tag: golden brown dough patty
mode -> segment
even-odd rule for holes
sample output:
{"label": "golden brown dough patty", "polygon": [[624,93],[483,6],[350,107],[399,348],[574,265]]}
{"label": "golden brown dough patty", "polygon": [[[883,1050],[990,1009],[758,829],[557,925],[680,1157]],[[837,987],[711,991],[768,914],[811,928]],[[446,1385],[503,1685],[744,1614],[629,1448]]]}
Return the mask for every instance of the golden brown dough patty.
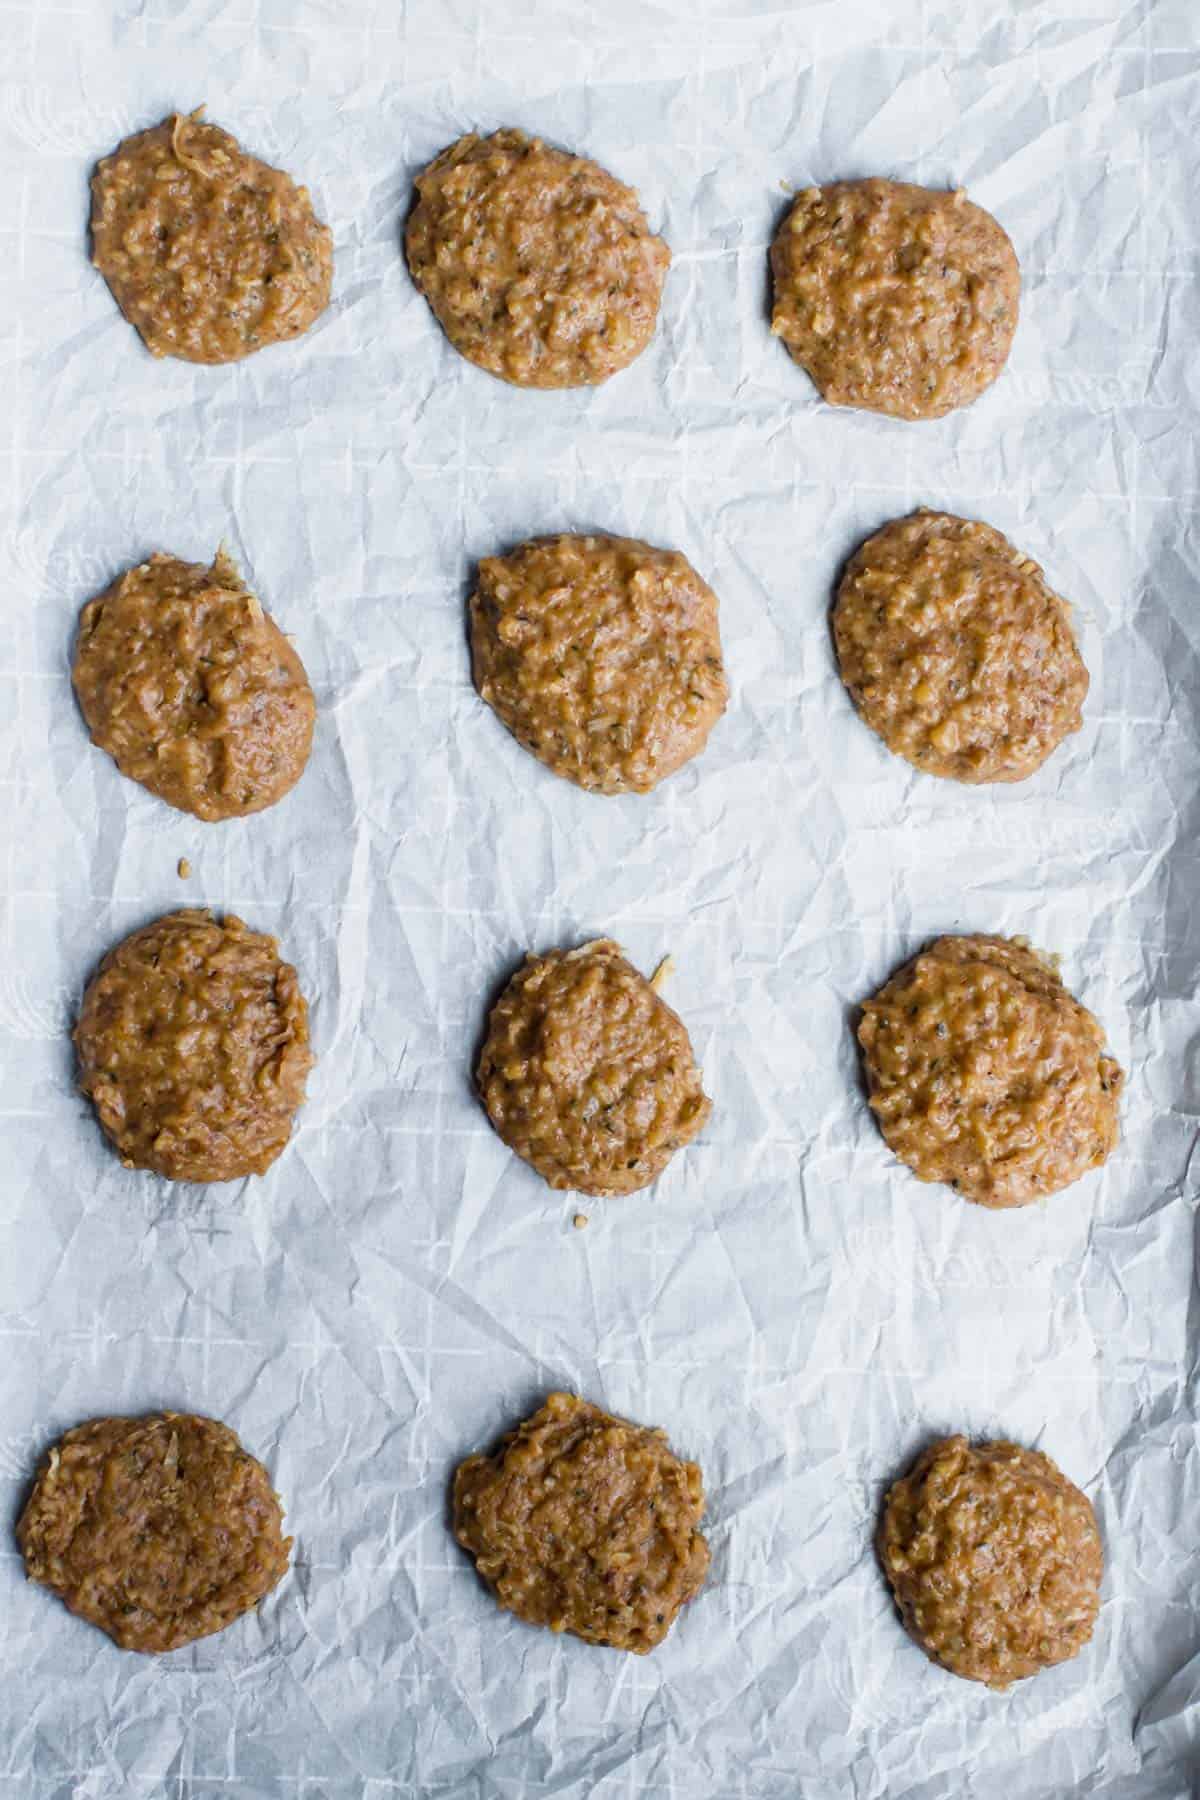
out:
{"label": "golden brown dough patty", "polygon": [[293,967],[279,959],[277,942],[230,915],[221,923],[203,909],[172,912],[135,932],[107,954],[88,987],[74,1033],[82,1089],[92,1100],[102,1127],[127,1167],[147,1169],[176,1180],[216,1182],[264,1172],[285,1148],[313,1060],[309,1047],[307,1008]]}
{"label": "golden brown dough patty", "polygon": [[681,554],[623,537],[564,535],[529,541],[507,555],[482,559],[470,605],[474,677],[479,692],[517,739],[553,772],[598,793],[645,792],[700,752],[727,702],[716,596]]}
{"label": "golden brown dough patty", "polygon": [[922,1180],[947,1183],[971,1201],[994,1208],[1020,1206],[1065,1187],[1105,1161],[1119,1140],[1118,1111],[1123,1071],[1104,1051],[1104,1032],[1095,1017],[1068,993],[1054,969],[1021,943],[991,936],[951,936],[940,938],[898,971],[864,1007],[858,1035],[865,1059],[872,1107],[890,1149]]}
{"label": "golden brown dough patty", "polygon": [[332,277],[332,235],[314,214],[308,193],[286,174],[245,153],[232,135],[194,115],[171,115],[157,126],[128,138],[99,163],[92,179],[92,258],[121,309],[153,354],[205,364],[228,363],[305,332],[329,303]]}
{"label": "golden brown dough patty", "polygon": [[1075,642],[1067,606],[1047,585],[1037,564],[1020,554],[1000,532],[982,523],[928,510],[883,526],[857,550],[841,579],[832,623],[842,677],[862,715],[892,751],[927,773],[972,783],[1020,780],[1035,772],[1067,734],[1079,730],[1089,678]]}
{"label": "golden brown dough patty", "polygon": [[698,1527],[705,1507],[701,1473],[696,1463],[681,1461],[671,1450],[663,1432],[628,1424],[575,1396],[556,1392],[489,1455],[476,1454],[459,1465],[454,1481],[454,1522],[457,1539],[475,1557],[478,1573],[491,1585],[501,1606],[529,1624],[570,1632],[588,1642],[644,1654],[663,1641],[683,1605],[698,1593],[709,1568],[709,1548]]}
{"label": "golden brown dough patty", "polygon": [[548,389],[598,384],[633,361],[652,339],[670,254],[665,242],[652,234],[635,192],[590,160],[556,149],[511,128],[484,138],[469,133],[444,150],[416,180],[417,200],[405,230],[410,271],[454,347],[471,362],[516,385]]}
{"label": "golden brown dough patty", "polygon": [[597,940],[571,951],[528,956],[493,1008],[478,1071],[479,1090],[491,1122],[502,1139],[555,1189],[572,1189],[596,1195],[629,1193],[652,1184],[675,1153],[699,1133],[711,1113],[685,1025],[611,940]]}
{"label": "golden brown dough patty", "polygon": [[909,420],[937,418],[976,399],[997,378],[1009,354],[1018,319],[1020,274],[1013,246],[997,221],[958,191],[947,192],[876,178],[807,189],[799,194],[775,237],[770,256],[774,282],[773,330],[829,403],[878,411]]}
{"label": "golden brown dough patty", "polygon": [[292,1540],[282,1536],[282,1510],[264,1466],[244,1450],[232,1430],[213,1419],[169,1412],[141,1417],[98,1418],[69,1431],[49,1453],[16,1530],[28,1577],[54,1590],[71,1610],[105,1631],[120,1648],[144,1652],[167,1652],[221,1630],[257,1605],[286,1573]]}
{"label": "golden brown dough patty", "polygon": [[175,807],[210,822],[257,812],[276,803],[293,787],[308,763],[316,703],[301,660],[222,550],[210,568],[158,553],[123,575],[82,610],[73,673],[75,691],[94,743],[113,757],[120,771]]}
{"label": "golden brown dough patty", "polygon": [[1075,1656],[1090,1639],[1099,1608],[1104,1559],[1092,1505],[1046,1455],[1003,1441],[972,1446],[960,1435],[932,1444],[887,1495],[878,1531],[878,1553],[906,1627],[929,1657],[956,1675],[1000,1688]]}

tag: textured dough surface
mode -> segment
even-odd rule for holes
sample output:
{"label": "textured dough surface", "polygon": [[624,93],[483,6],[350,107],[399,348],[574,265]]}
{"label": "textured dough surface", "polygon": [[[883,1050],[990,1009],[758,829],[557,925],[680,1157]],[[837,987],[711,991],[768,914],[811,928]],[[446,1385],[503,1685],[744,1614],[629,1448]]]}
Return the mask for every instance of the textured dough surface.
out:
{"label": "textured dough surface", "polygon": [[646,792],[701,751],[727,700],[716,596],[681,554],[620,537],[565,535],[526,542],[508,555],[482,559],[470,608],[474,673],[477,690],[521,743],[551,770],[587,789],[601,793]]}
{"label": "textured dough surface", "polygon": [[930,1658],[958,1676],[1001,1688],[1075,1656],[1091,1638],[1099,1608],[1103,1561],[1101,1541],[1091,1504],[1046,1455],[1003,1441],[970,1446],[965,1437],[956,1436],[931,1445],[887,1495],[878,1533],[878,1553],[907,1629]]}
{"label": "textured dough surface", "polygon": [[771,249],[774,296],[772,328],[829,403],[873,410],[912,420],[936,418],[971,403],[997,378],[1008,356],[1018,319],[1020,275],[1014,248],[998,222],[958,191],[946,192],[875,178],[803,190],[781,225]]}
{"label": "textured dough surface", "polygon": [[1124,1073],[1104,1049],[1104,1032],[1095,1017],[1069,994],[1052,967],[1018,942],[990,936],[941,937],[896,973],[864,1007],[858,1035],[865,1059],[872,1107],[890,1149],[922,1180],[949,1184],[970,1201],[996,1208],[1019,1206],[1056,1192],[1104,1162],[1119,1140],[1118,1109]]}
{"label": "textured dough surface", "polygon": [[74,1035],[83,1090],[92,1100],[102,1127],[127,1167],[147,1169],[176,1180],[216,1182],[264,1172],[285,1148],[313,1060],[309,1047],[306,1006],[294,968],[279,959],[277,941],[229,915],[221,923],[205,910],[185,909],[165,916],[133,933],[107,954],[88,987]]}
{"label": "textured dough surface", "polygon": [[143,1417],[95,1419],[68,1432],[49,1453],[16,1530],[28,1577],[54,1590],[71,1610],[106,1632],[122,1650],[168,1652],[220,1630],[257,1605],[285,1574],[292,1540],[282,1537],[282,1510],[266,1471],[225,1424],[199,1416],[165,1413]]}
{"label": "textured dough surface", "polygon": [[635,192],[593,162],[507,128],[485,138],[470,133],[445,149],[416,180],[417,200],[406,227],[406,250],[412,274],[454,347],[471,362],[516,385],[551,388],[598,384],[631,363],[652,340],[670,254],[665,242],[652,234]]}
{"label": "textured dough surface", "polygon": [[286,174],[245,153],[230,133],[193,115],[174,114],[155,127],[128,138],[99,163],[92,179],[92,257],[124,314],[153,353],[204,364],[224,364],[305,332],[328,304],[332,279],[332,235],[314,215],[309,194]]}
{"label": "textured dough surface", "polygon": [[893,751],[924,772],[971,783],[1023,780],[1040,767],[1065,736],[1080,729],[1089,678],[1076,646],[1067,605],[1048,587],[1037,564],[1020,554],[1000,532],[984,524],[923,510],[885,526],[862,544],[845,569],[832,617],[841,675],[863,718]]}
{"label": "textured dough surface", "polygon": [[257,812],[278,802],[295,784],[307,764],[312,738],[316,704],[300,658],[221,550],[210,569],[159,553],[127,572],[82,610],[73,673],[74,687],[93,742],[112,756],[121,772],[173,806],[209,822]]}
{"label": "textured dough surface", "polygon": [[493,1008],[478,1073],[479,1090],[491,1122],[501,1138],[554,1188],[597,1194],[626,1194],[652,1184],[675,1153],[699,1133],[711,1112],[684,1024],[610,940],[598,940],[572,951],[528,957]]}
{"label": "textured dough surface", "polygon": [[558,1392],[501,1442],[494,1454],[471,1456],[458,1467],[454,1484],[454,1531],[502,1606],[527,1623],[570,1632],[588,1642],[644,1654],[663,1641],[683,1605],[698,1593],[709,1568],[709,1550],[699,1528],[705,1502],[700,1469],[673,1454],[663,1432],[631,1425],[574,1396]]}

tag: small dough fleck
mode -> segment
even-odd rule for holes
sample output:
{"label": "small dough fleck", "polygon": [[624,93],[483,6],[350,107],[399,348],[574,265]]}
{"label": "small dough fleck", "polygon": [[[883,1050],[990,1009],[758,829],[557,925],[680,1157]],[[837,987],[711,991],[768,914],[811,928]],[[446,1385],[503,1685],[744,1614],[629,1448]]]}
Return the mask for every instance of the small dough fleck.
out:
{"label": "small dough fleck", "polygon": [[189,859],[185,857],[181,857],[178,862],[177,867],[177,873],[180,879],[185,880],[189,879],[192,873],[192,867]]}
{"label": "small dough fleck", "polygon": [[506,555],[482,559],[470,605],[474,680],[480,694],[523,746],[555,773],[590,791],[606,794],[645,793],[700,753],[728,701],[715,595],[682,554],[621,537],[564,535],[529,541]]}
{"label": "small dough fleck", "polygon": [[1105,1035],[1097,1019],[1070,994],[1049,962],[1015,941],[985,934],[941,937],[900,969],[864,1007],[858,1034],[867,1070],[871,1106],[890,1149],[923,1181],[948,1183],[969,1201],[997,1209],[1025,1205],[1064,1188],[1104,1162],[1118,1143],[1122,1069],[1104,1050]]}
{"label": "small dough fleck", "polygon": [[245,1451],[230,1428],[209,1418],[168,1412],[141,1417],[98,1418],[69,1431],[49,1452],[16,1530],[28,1577],[55,1591],[72,1611],[106,1632],[121,1649],[152,1653],[168,1652],[221,1630],[258,1605],[286,1573],[292,1541],[282,1535],[282,1509],[264,1466]]}
{"label": "small dough fleck", "polygon": [[159,553],[128,571],[82,610],[73,670],[75,692],[94,743],[112,756],[121,772],[173,806],[208,823],[259,812],[281,800],[301,778],[311,750],[316,703],[299,655],[245,584],[228,555],[221,549],[210,568]]}
{"label": "small dough fleck", "polygon": [[576,1230],[583,1230],[588,1226],[589,1222],[588,1215],[578,1212],[574,1214],[572,1222],[573,1226]]}
{"label": "small dough fleck", "polygon": [[674,1155],[700,1132],[711,1112],[685,1025],[611,941],[603,938],[571,951],[528,956],[493,1008],[477,1077],[482,1101],[499,1136],[555,1189],[571,1189],[592,1195],[625,1194],[650,1186]]}
{"label": "small dough fleck", "polygon": [[971,403],[997,378],[1007,359],[1018,321],[1020,272],[1013,246],[998,222],[961,193],[929,190],[912,184],[874,178],[802,190],[778,230],[770,254],[774,285],[773,330],[829,403],[873,410],[910,420],[934,419]]}
{"label": "small dough fleck", "polygon": [[709,1570],[709,1549],[699,1529],[705,1502],[700,1468],[674,1455],[663,1432],[632,1425],[571,1394],[555,1393],[489,1455],[474,1455],[459,1465],[454,1482],[454,1532],[501,1605],[526,1623],[569,1632],[588,1642],[645,1655],[665,1638],[682,1607],[698,1593]]}
{"label": "small dough fleck", "polygon": [[204,909],[184,909],[167,915],[133,933],[106,955],[87,989],[74,1035],[81,1089],[93,1102],[101,1126],[127,1167],[146,1169],[175,1180],[217,1182],[265,1172],[286,1146],[312,1064],[306,1010],[294,967],[280,960],[275,938],[253,931],[232,914],[220,922]]}
{"label": "small dough fleck", "polygon": [[284,173],[247,154],[228,132],[193,115],[172,114],[156,127],[127,138],[99,164],[92,178],[92,260],[151,353],[203,364],[226,364],[305,332],[329,303],[333,268],[331,231],[315,217],[308,192]]}
{"label": "small dough fleck", "polygon": [[441,152],[416,180],[417,200],[405,229],[409,270],[454,347],[469,361],[511,383],[536,389],[599,384],[630,364],[652,340],[670,253],[662,239],[653,235],[635,193],[594,162],[553,147],[512,128],[484,137],[469,133]]}
{"label": "small dough fleck", "polygon": [[961,1434],[932,1444],[887,1495],[878,1531],[877,1550],[906,1628],[929,1658],[954,1674],[999,1690],[1077,1655],[1090,1640],[1099,1610],[1104,1553],[1092,1505],[1045,1454],[1002,1441],[971,1446]]}
{"label": "small dough fleck", "polygon": [[886,525],[862,544],[843,573],[833,614],[834,636],[843,679],[863,718],[891,750],[925,773],[969,783],[1016,782],[1036,772],[1066,736],[1079,730],[1090,679],[1075,642],[1068,606],[1047,586],[1040,568],[990,525],[924,510]]}

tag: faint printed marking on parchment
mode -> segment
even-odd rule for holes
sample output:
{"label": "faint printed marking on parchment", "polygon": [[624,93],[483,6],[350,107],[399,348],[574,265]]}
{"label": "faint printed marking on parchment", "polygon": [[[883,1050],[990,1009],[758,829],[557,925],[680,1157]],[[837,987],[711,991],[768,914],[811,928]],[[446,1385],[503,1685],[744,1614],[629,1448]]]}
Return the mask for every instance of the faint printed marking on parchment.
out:
{"label": "faint printed marking on parchment", "polygon": [[58,1038],[67,1031],[70,1021],[67,993],[65,989],[57,989],[50,993],[38,989],[30,978],[20,973],[0,970],[0,1033],[26,1041],[36,1041]]}
{"label": "faint printed marking on parchment", "polygon": [[52,600],[69,602],[78,607],[109,584],[115,571],[103,556],[71,546],[54,546],[34,528],[27,525],[6,535],[0,541],[0,551],[7,569],[9,586],[22,598],[34,601]]}
{"label": "faint printed marking on parchment", "polygon": [[44,85],[9,81],[0,85],[0,116],[22,143],[41,154],[75,156],[92,151],[102,153],[116,144],[132,127],[123,113],[110,105],[73,105],[65,108],[55,100],[50,88]]}

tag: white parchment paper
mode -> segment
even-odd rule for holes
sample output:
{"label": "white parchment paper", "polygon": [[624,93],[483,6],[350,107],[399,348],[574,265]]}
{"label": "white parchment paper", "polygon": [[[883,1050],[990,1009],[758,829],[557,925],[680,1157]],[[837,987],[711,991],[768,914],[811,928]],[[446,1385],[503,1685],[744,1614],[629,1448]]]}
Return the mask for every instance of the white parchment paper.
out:
{"label": "white parchment paper", "polygon": [[[620,0],[17,0],[0,13],[0,243],[3,247],[0,713],[3,959],[0,968],[0,1795],[17,1799],[394,1800],[394,1796],[916,1797],[1097,1795],[1176,1800],[1195,1792],[1200,1723],[1196,1221],[1200,1095],[1199,599],[1200,15],[1192,0],[810,0],[810,4]],[[1105,1170],[1043,1206],[995,1217],[914,1180],[890,1159],[865,1110],[850,1027],[853,1006],[925,939],[946,929],[1024,933],[1053,950],[1130,1074],[1122,1145]],[[471,692],[463,619],[473,560],[533,531],[607,528],[682,548],[718,591],[734,701],[703,759],[648,799],[584,796],[525,756]],[[983,517],[1010,534],[1076,604],[1092,685],[1085,729],[1031,782],[978,792],[911,775],[855,718],[832,663],[826,615],[838,566],[863,534],[921,502]],[[675,254],[655,345],[597,392],[519,393],[458,361],[408,280],[398,241],[415,171],[459,132],[512,122],[592,154],[636,186]],[[310,997],[318,1063],[294,1143],[266,1179],[202,1190],[122,1170],[73,1087],[67,1029],[95,961],[130,928],[185,902],[233,910],[278,934]],[[256,1618],[168,1659],[125,1656],[23,1578],[10,1528],[44,1445],[87,1416],[168,1405],[223,1417],[273,1469],[297,1543],[294,1570]],[[1010,230],[1024,267],[1023,317],[1008,373],[969,414],[920,428],[824,408],[766,328],[766,247],[791,185],[873,172],[966,188]],[[498,1613],[446,1529],[450,1471],[560,1384],[667,1430],[706,1471],[713,1578],[660,1652],[640,1661],[530,1631]],[[67,681],[80,603],[154,547],[206,559],[223,538],[302,653],[321,704],[315,756],[300,789],[267,816],[204,828],[140,792],[87,742]],[[304,340],[223,370],[151,360],[86,261],[87,172],[124,133],[201,102],[248,146],[307,182],[336,236],[335,304]],[[648,1196],[586,1205],[588,1229],[491,1135],[469,1084],[486,1002],[525,951],[612,932],[647,973],[664,951],[716,1105],[711,1126]],[[959,1428],[1043,1446],[1096,1502],[1109,1555],[1096,1641],[1078,1660],[998,1697],[932,1669],[898,1626],[870,1547],[881,1491],[930,1435]]]}

